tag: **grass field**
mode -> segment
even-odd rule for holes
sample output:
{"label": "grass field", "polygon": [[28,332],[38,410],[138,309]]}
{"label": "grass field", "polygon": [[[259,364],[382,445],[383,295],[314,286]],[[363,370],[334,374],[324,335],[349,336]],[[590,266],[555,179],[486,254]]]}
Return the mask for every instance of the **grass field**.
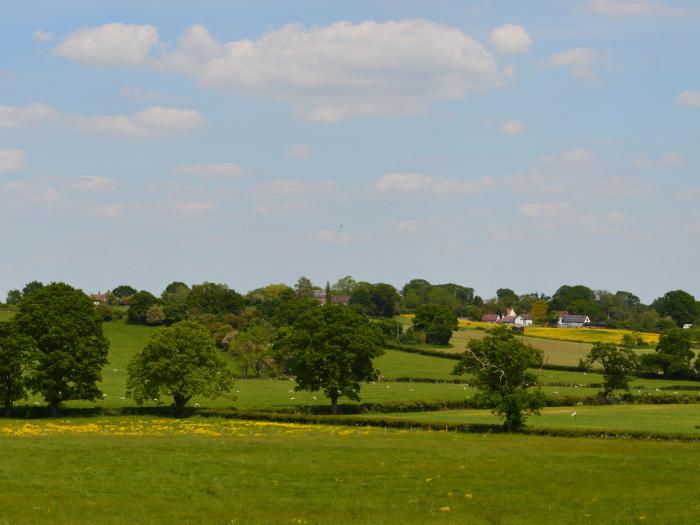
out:
{"label": "grass field", "polygon": [[[540,416],[531,416],[527,421],[528,426],[539,427],[600,429],[610,430],[662,432],[700,434],[700,404],[688,405],[632,405],[553,407],[543,409]],[[392,418],[426,422],[499,424],[499,420],[488,410],[446,410],[448,411],[393,414],[380,414],[382,418]]]}
{"label": "grass field", "polygon": [[242,422],[226,420],[168,420],[131,417],[106,419],[0,422],[0,446],[4,452],[0,472],[0,524],[119,524],[123,523],[238,524],[277,523],[304,524],[334,524],[338,523],[407,524],[457,523],[486,524],[592,523],[599,524],[655,523],[695,524],[700,507],[697,492],[700,446],[690,443],[654,442],[472,434]]}

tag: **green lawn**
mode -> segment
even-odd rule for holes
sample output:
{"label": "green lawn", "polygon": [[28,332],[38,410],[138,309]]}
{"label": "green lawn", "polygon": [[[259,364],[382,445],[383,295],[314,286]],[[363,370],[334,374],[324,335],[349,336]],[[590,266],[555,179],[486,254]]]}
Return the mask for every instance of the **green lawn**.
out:
{"label": "green lawn", "polygon": [[[700,434],[700,404],[690,404],[688,405],[630,405],[553,407],[543,409],[541,415],[528,417],[527,426],[617,430]],[[369,417],[385,417],[425,422],[498,424],[499,420],[488,410],[448,410],[435,412],[383,414]]]}
{"label": "green lawn", "polygon": [[507,524],[578,523],[605,524],[651,523],[695,524],[700,511],[697,490],[700,445],[687,443],[559,438],[512,435],[487,435],[340,427],[267,424],[219,420],[162,420],[134,417],[62,421],[0,421],[0,448],[4,453],[0,469],[0,524],[251,524],[264,523],[317,524],[430,524],[434,523]]}

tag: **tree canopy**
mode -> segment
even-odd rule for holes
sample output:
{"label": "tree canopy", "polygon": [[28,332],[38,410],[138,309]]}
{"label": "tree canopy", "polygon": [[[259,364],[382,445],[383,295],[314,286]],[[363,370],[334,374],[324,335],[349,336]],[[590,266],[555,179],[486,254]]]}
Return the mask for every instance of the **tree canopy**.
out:
{"label": "tree canopy", "polygon": [[31,337],[37,346],[36,364],[27,381],[32,390],[42,395],[54,415],[62,401],[74,399],[93,400],[102,395],[96,384],[101,378],[101,369],[107,362],[109,344],[102,332],[102,321],[89,297],[81,291],[63,283],[53,283],[38,290],[24,298],[14,319],[19,334]]}
{"label": "tree canopy", "polygon": [[127,386],[128,394],[140,404],[149,399],[159,399],[164,396],[172,396],[177,411],[182,411],[192,397],[198,395],[213,398],[230,391],[233,381],[232,375],[209,333],[204,327],[189,321],[183,321],[157,331],[144,346],[143,350],[135,355],[128,364],[128,375]]}
{"label": "tree canopy", "polygon": [[636,369],[638,364],[638,358],[629,345],[620,346],[610,343],[602,343],[600,342],[593,345],[586,358],[586,363],[590,365],[597,362],[603,367],[603,373],[604,379],[602,396],[606,401],[614,390],[629,390],[629,385],[631,380],[632,374]]}
{"label": "tree canopy", "polygon": [[457,317],[453,310],[446,306],[434,304],[425,304],[418,307],[412,320],[414,330],[425,333],[427,343],[436,344],[448,344],[454,330],[457,330]]}
{"label": "tree canopy", "polygon": [[454,370],[455,374],[471,373],[481,399],[494,407],[494,413],[504,418],[504,428],[509,431],[517,430],[523,426],[528,414],[538,414],[545,401],[544,394],[538,386],[537,375],[529,369],[541,366],[544,360],[542,351],[524,343],[515,337],[507,327],[498,327],[489,331],[483,339],[469,341],[464,354]]}
{"label": "tree canopy", "polygon": [[25,373],[30,367],[35,356],[36,344],[34,340],[28,336],[17,333],[14,323],[2,322],[0,326],[0,404],[4,407],[5,415],[9,416],[13,403],[27,396],[27,378]]}
{"label": "tree canopy", "polygon": [[289,358],[289,367],[297,382],[297,390],[322,391],[331,401],[331,412],[337,413],[338,399],[342,396],[359,401],[360,382],[376,379],[377,373],[373,366],[373,359],[382,354],[383,338],[380,331],[371,325],[366,318],[351,309],[341,305],[331,305],[309,310],[300,316],[285,335],[275,343],[279,353],[283,354]]}
{"label": "tree canopy", "polygon": [[700,317],[700,307],[692,295],[682,290],[668,291],[664,296],[655,300],[652,305],[662,316],[670,316],[678,326],[681,327],[686,324],[691,324],[697,321]]}

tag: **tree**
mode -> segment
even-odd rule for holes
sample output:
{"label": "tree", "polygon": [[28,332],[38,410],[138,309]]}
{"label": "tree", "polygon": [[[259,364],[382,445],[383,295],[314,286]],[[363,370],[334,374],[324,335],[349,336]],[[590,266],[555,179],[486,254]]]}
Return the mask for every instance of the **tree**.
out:
{"label": "tree", "polygon": [[660,336],[655,353],[643,355],[641,359],[642,366],[646,371],[655,372],[661,371],[664,376],[678,378],[692,375],[691,361],[694,357],[694,353],[691,349],[692,341],[689,331],[674,327],[664,331]]}
{"label": "tree", "polygon": [[34,280],[27,283],[24,287],[22,291],[22,297],[26,297],[36,292],[44,287],[43,283],[39,281]]}
{"label": "tree", "polygon": [[504,418],[504,428],[508,431],[515,431],[523,426],[527,415],[539,414],[539,410],[545,403],[545,396],[539,387],[536,374],[528,369],[542,366],[544,359],[542,351],[524,343],[515,337],[507,327],[502,326],[490,330],[483,339],[469,341],[465,352],[452,373],[458,374],[471,373],[481,399],[494,407],[492,412]]}
{"label": "tree", "polygon": [[129,307],[127,315],[127,322],[133,324],[146,324],[147,320],[147,314],[149,310],[153,305],[158,304],[158,299],[148,291],[143,290],[131,296],[129,303]]}
{"label": "tree", "polygon": [[127,285],[120,285],[113,289],[111,292],[112,295],[120,299],[128,298],[136,294],[137,290],[131,286]]}
{"label": "tree", "polygon": [[159,399],[163,396],[172,396],[177,412],[181,413],[189,400],[196,395],[214,398],[230,391],[233,381],[233,377],[224,360],[215,346],[212,338],[204,327],[189,321],[183,321],[161,329],[152,336],[141,351],[132,358],[128,365],[127,391],[129,396],[134,398],[139,405],[147,399]]}
{"label": "tree", "polygon": [[325,301],[326,305],[328,305],[332,304],[332,297],[331,288],[329,282],[327,281],[325,289]]}
{"label": "tree", "polygon": [[541,299],[537,299],[532,305],[530,312],[530,314],[533,320],[538,323],[544,323],[547,321],[548,311],[548,306],[547,302]]}
{"label": "tree", "polygon": [[188,297],[188,307],[190,312],[198,314],[218,314],[239,313],[242,309],[244,305],[243,299],[235,290],[231,289],[225,284],[220,284],[207,282],[197,285],[193,285]]}
{"label": "tree", "polygon": [[637,368],[639,360],[629,344],[632,341],[627,341],[626,345],[619,347],[612,343],[606,343],[598,342],[593,345],[586,358],[585,363],[589,365],[598,362],[603,368],[603,373],[604,379],[602,397],[607,401],[611,393],[615,390],[629,390],[629,385],[632,374]]}
{"label": "tree", "polygon": [[432,344],[448,344],[453,331],[457,329],[457,316],[451,309],[445,306],[430,304],[426,304],[418,307],[412,320],[414,330],[426,333],[426,342]]}
{"label": "tree", "polygon": [[15,306],[21,303],[22,299],[22,292],[18,290],[15,289],[8,291],[6,298],[6,305],[11,306]]}
{"label": "tree", "polygon": [[250,369],[256,376],[260,376],[263,371],[275,369],[274,362],[271,356],[271,344],[272,332],[269,326],[262,324],[255,324],[244,331],[239,333],[229,344],[229,350],[233,355],[237,357],[244,376],[248,376]]}
{"label": "tree", "polygon": [[321,389],[331,401],[331,412],[336,415],[338,408],[338,400],[342,395],[359,402],[360,382],[375,380],[378,372],[373,368],[373,359],[382,354],[384,340],[379,330],[375,327],[371,326],[367,319],[353,310],[340,305],[333,305],[326,307],[309,310],[302,315],[282,338],[275,343],[278,355],[288,355],[290,371],[296,376],[297,390],[317,391]]}
{"label": "tree", "polygon": [[162,307],[157,304],[153,304],[148,310],[146,314],[146,324],[153,326],[162,324],[165,320],[166,316]]}
{"label": "tree", "polygon": [[161,295],[162,299],[166,294],[175,293],[182,290],[186,290],[189,291],[189,286],[183,282],[178,281],[174,281],[167,285],[163,292]]}
{"label": "tree", "polygon": [[496,293],[498,301],[499,309],[503,310],[511,307],[515,306],[518,300],[518,296],[513,290],[506,288],[499,288]]}
{"label": "tree", "polygon": [[188,301],[190,290],[188,286],[180,286],[174,287],[170,284],[162,294],[162,307],[165,317],[165,322],[170,324],[187,319],[188,315]]}
{"label": "tree", "polygon": [[14,319],[19,333],[32,338],[37,345],[36,364],[29,375],[28,383],[33,391],[41,394],[48,405],[52,415],[56,415],[59,406],[63,401],[75,399],[94,400],[102,395],[96,384],[101,378],[101,369],[107,362],[109,343],[102,332],[102,321],[90,298],[81,291],[63,283],[52,283],[33,293],[23,300]]}
{"label": "tree", "polygon": [[652,305],[661,316],[670,316],[679,327],[681,327],[686,324],[693,324],[700,316],[700,307],[693,296],[683,290],[669,291],[662,297],[655,300]]}
{"label": "tree", "polygon": [[333,292],[343,295],[350,295],[354,288],[357,282],[349,275],[339,279],[332,287]]}
{"label": "tree", "polygon": [[298,297],[313,297],[313,285],[310,279],[302,275],[298,280],[295,286],[295,292]]}
{"label": "tree", "polygon": [[36,349],[36,344],[32,338],[17,333],[14,324],[7,322],[0,324],[0,403],[4,408],[5,417],[10,417],[11,408],[14,402],[26,397],[27,391],[27,383],[25,373],[32,363]]}
{"label": "tree", "polygon": [[594,302],[596,298],[594,291],[586,286],[582,285],[568,286],[570,285],[564,285],[559,288],[552,297],[550,304],[550,309],[560,311],[569,310],[572,303],[576,301],[581,301]]}

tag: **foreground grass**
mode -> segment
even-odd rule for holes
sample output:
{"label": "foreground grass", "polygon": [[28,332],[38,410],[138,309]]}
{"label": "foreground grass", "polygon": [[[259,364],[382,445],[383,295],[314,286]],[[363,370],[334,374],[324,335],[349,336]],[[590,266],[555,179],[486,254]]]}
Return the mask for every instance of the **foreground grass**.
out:
{"label": "foreground grass", "polygon": [[[689,405],[628,405],[560,407],[543,408],[540,416],[530,416],[527,421],[528,427],[569,428],[677,433],[700,434],[700,404]],[[497,424],[501,421],[488,410],[448,410],[436,412],[382,414],[378,416],[368,415],[368,417],[390,418],[423,422],[431,422],[451,424],[471,423],[484,424]]]}
{"label": "foreground grass", "polygon": [[542,523],[695,523],[700,507],[695,483],[699,481],[700,447],[696,444],[469,434],[302,425],[193,419],[183,421],[142,418],[112,418],[107,419],[37,422],[27,426],[22,422],[0,422],[0,446],[4,455],[0,470],[0,524],[237,523],[374,523],[492,523],[513,524]]}

